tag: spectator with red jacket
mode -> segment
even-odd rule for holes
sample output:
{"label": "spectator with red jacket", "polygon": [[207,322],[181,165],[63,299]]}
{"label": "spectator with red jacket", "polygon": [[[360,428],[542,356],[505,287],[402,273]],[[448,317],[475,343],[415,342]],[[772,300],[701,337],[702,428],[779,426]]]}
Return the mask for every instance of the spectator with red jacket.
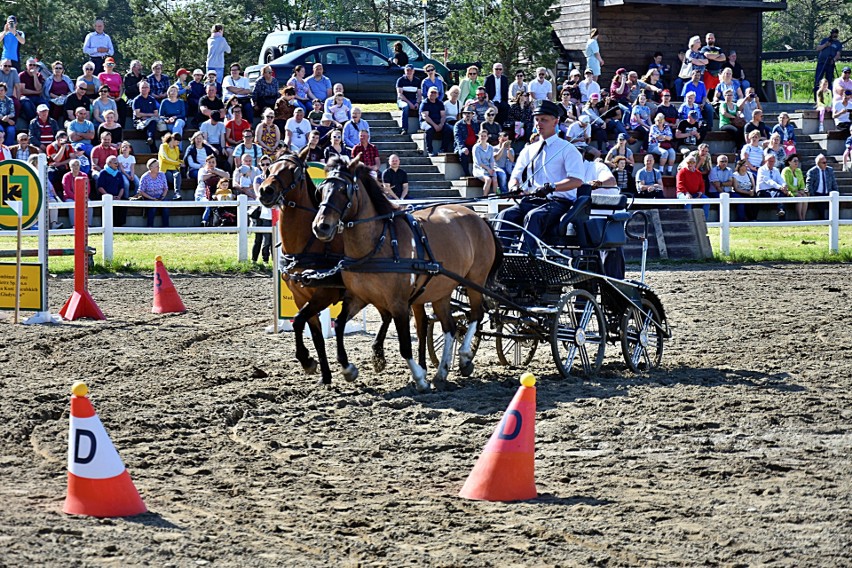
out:
{"label": "spectator with red jacket", "polygon": [[[678,170],[676,177],[676,190],[678,199],[708,199],[705,193],[705,184],[703,175],[697,168],[697,152],[690,152],[684,160],[684,166]],[[709,217],[709,205],[704,205],[705,218]],[[691,205],[686,205],[685,209],[691,209]]]}

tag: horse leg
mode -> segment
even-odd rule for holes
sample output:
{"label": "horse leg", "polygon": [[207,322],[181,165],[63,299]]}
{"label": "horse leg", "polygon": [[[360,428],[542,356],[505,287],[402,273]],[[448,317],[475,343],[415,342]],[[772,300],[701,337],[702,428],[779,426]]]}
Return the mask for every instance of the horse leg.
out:
{"label": "horse leg", "polygon": [[344,296],[342,310],[336,321],[337,359],[342,368],[342,374],[344,379],[349,382],[353,381],[357,378],[359,373],[357,367],[349,362],[347,354],[345,350],[344,341],[346,323],[366,305],[362,300],[348,296]]}
{"label": "horse leg", "polygon": [[308,320],[308,325],[310,329],[313,342],[316,350],[321,372],[321,384],[326,385],[331,385],[331,372],[327,357],[325,346],[325,341],[320,320],[317,315]]}
{"label": "horse leg", "polygon": [[319,312],[309,301],[300,309],[293,321],[293,326],[296,344],[296,357],[302,366],[306,374],[311,375],[316,373],[317,369],[317,361],[311,358],[308,350],[305,345],[304,338],[304,329],[306,324],[310,319],[315,318]]}
{"label": "horse leg", "polygon": [[468,328],[459,350],[459,372],[464,377],[468,377],[474,372],[474,366],[473,362],[474,354],[471,345],[483,316],[482,303],[482,295],[477,291],[469,288],[467,289],[470,305],[470,314],[471,320]]}
{"label": "horse leg", "polygon": [[373,356],[372,361],[375,373],[381,373],[386,367],[386,361],[384,351],[384,343],[386,339],[387,332],[392,319],[389,312],[380,309],[380,314],[382,319],[382,323],[372,345]]}
{"label": "horse leg", "polygon": [[426,371],[414,360],[411,345],[411,340],[409,324],[409,314],[407,306],[405,309],[393,315],[395,325],[399,339],[400,353],[407,363],[411,371],[413,380],[416,388],[419,392],[426,392],[430,390],[430,385],[426,378]]}
{"label": "horse leg", "polygon": [[438,388],[444,385],[450,370],[450,366],[455,348],[455,340],[456,326],[455,321],[451,314],[449,297],[432,302],[433,310],[441,325],[444,335],[444,347],[441,359],[432,382]]}
{"label": "horse leg", "polygon": [[425,371],[427,370],[426,355],[426,335],[428,327],[428,321],[424,304],[411,306],[415,320],[415,328],[418,339],[418,363]]}

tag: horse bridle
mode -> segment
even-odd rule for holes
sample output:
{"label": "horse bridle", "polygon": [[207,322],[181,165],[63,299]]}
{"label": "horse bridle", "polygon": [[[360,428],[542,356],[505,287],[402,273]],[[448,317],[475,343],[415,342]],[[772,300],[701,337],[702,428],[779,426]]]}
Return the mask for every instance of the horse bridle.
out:
{"label": "horse bridle", "polygon": [[[279,191],[278,196],[273,206],[300,208],[295,201],[286,199],[287,195],[301,184],[305,179],[305,165],[296,155],[285,155],[275,162],[282,161],[294,166],[293,173],[293,180],[286,189]],[[276,183],[281,184],[278,174],[275,177]]]}
{"label": "horse bridle", "polygon": [[323,199],[319,207],[320,210],[327,208],[337,213],[339,217],[339,227],[338,231],[342,231],[345,213],[352,207],[352,200],[358,189],[358,184],[356,178],[351,173],[344,169],[338,168],[330,171],[320,186],[321,187],[330,181],[336,184],[334,189],[337,189],[337,184],[344,185],[346,190],[347,202],[343,211],[328,201],[331,196],[331,192],[326,196],[323,190]]}

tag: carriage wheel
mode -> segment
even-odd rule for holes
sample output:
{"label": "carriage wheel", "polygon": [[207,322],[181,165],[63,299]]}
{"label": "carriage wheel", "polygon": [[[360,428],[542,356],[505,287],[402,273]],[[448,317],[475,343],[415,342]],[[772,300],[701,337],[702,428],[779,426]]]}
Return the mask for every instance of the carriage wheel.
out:
{"label": "carriage wheel", "polygon": [[527,325],[513,321],[498,321],[496,328],[496,346],[498,359],[501,364],[508,367],[523,367],[529,364],[534,356],[539,342],[537,334]]}
{"label": "carriage wheel", "polygon": [[[431,363],[436,369],[439,364],[443,353],[444,343],[444,334],[439,321],[434,316],[430,316],[427,331],[427,349]],[[450,364],[450,369],[455,368],[455,362],[458,348],[463,340],[467,331],[467,322],[465,318],[457,318],[456,323],[457,327],[456,338],[456,348],[453,352]],[[479,334],[473,337],[471,345],[473,355],[475,356],[479,346],[481,338]]]}
{"label": "carriage wheel", "polygon": [[625,362],[633,372],[646,372],[659,366],[662,358],[664,338],[659,329],[660,319],[658,311],[648,299],[642,299],[641,309],[633,305],[629,305],[622,317],[620,330],[622,352]]}
{"label": "carriage wheel", "polygon": [[572,369],[576,364],[578,372],[588,376],[596,374],[602,365],[605,349],[606,328],[602,310],[592,295],[583,290],[574,290],[569,293],[563,294],[558,303],[551,330],[551,344],[554,360],[561,375],[566,378],[570,377]]}

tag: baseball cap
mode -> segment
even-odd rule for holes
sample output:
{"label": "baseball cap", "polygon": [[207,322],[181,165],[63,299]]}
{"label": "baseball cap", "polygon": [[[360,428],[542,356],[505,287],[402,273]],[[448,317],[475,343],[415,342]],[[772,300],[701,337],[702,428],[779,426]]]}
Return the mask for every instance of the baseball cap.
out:
{"label": "baseball cap", "polygon": [[671,94],[669,90],[666,89],[661,92],[661,96],[670,96]]}
{"label": "baseball cap", "polygon": [[413,65],[409,64],[406,64],[404,68],[404,69],[408,70],[409,69],[414,69]]}
{"label": "baseball cap", "polygon": [[569,76],[573,76],[577,75],[578,76],[580,75],[580,71],[579,70],[575,68],[570,72]]}
{"label": "baseball cap", "polygon": [[620,68],[616,70],[616,75],[620,75],[625,73],[627,72],[625,68]]}
{"label": "baseball cap", "polygon": [[182,75],[188,75],[190,74],[188,70],[184,68],[181,68],[176,71],[176,76],[179,77]]}
{"label": "baseball cap", "polygon": [[589,95],[589,99],[600,99],[600,94],[596,93],[593,93]]}
{"label": "baseball cap", "polygon": [[50,110],[47,104],[41,104],[37,106],[37,112],[45,111],[49,111]]}
{"label": "baseball cap", "polygon": [[326,121],[333,121],[333,117],[331,113],[324,113],[322,116],[321,120]]}
{"label": "baseball cap", "polygon": [[115,59],[112,57],[107,57],[106,59],[105,57],[104,63],[115,63]]}
{"label": "baseball cap", "polygon": [[9,15],[7,18],[7,22],[17,22],[17,20],[16,16],[13,15]]}
{"label": "baseball cap", "polygon": [[852,72],[852,68],[848,67],[850,66],[845,66],[842,70],[843,73]]}
{"label": "baseball cap", "polygon": [[438,93],[439,91],[439,89],[435,86],[433,86],[428,89],[427,93],[435,92]]}
{"label": "baseball cap", "polygon": [[688,113],[688,117],[689,117],[697,119],[699,116],[699,115],[698,111],[694,110],[693,110]]}
{"label": "baseball cap", "polygon": [[584,74],[588,75],[592,75],[594,74],[592,70],[590,69],[586,69],[584,73]]}
{"label": "baseball cap", "polygon": [[590,121],[590,117],[587,115],[581,115],[578,120],[581,124],[588,125]]}
{"label": "baseball cap", "polygon": [[619,133],[618,137],[617,138],[618,141],[627,140],[627,135],[623,133]]}
{"label": "baseball cap", "polygon": [[470,107],[466,107],[460,112],[463,114],[474,114],[475,111],[471,108]]}

